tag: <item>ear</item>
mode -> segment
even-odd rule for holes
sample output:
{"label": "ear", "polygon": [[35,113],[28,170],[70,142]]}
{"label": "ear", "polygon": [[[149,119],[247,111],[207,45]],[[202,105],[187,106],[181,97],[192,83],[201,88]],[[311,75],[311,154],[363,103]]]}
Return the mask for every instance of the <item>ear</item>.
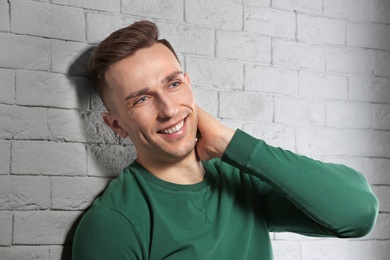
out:
{"label": "ear", "polygon": [[109,112],[103,112],[102,115],[103,120],[105,124],[109,126],[114,132],[122,138],[126,138],[128,135],[127,130],[122,127],[117,118],[117,115],[114,114]]}
{"label": "ear", "polygon": [[184,78],[188,81],[189,85],[191,85],[191,81],[189,76],[188,73],[184,73]]}

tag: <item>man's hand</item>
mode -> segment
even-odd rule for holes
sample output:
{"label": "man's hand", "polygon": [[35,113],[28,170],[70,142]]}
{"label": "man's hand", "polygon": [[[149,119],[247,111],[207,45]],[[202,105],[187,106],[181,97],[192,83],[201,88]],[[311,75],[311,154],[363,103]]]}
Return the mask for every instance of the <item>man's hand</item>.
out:
{"label": "man's hand", "polygon": [[206,161],[215,158],[221,158],[233,136],[235,131],[225,126],[212,116],[198,106],[197,108],[198,114],[198,139],[196,149],[197,154],[202,161]]}

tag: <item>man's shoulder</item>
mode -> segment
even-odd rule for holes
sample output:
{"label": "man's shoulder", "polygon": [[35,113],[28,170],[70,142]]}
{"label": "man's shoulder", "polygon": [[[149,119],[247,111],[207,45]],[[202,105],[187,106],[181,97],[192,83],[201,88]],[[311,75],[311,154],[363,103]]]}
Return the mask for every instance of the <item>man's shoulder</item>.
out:
{"label": "man's shoulder", "polygon": [[121,215],[127,219],[131,219],[140,214],[145,214],[148,210],[144,192],[143,193],[144,188],[142,187],[143,183],[139,174],[137,174],[137,169],[130,165],[123,169],[119,176],[112,180],[107,187],[101,196],[97,197],[88,211],[94,216],[103,217],[108,214],[113,215]]}

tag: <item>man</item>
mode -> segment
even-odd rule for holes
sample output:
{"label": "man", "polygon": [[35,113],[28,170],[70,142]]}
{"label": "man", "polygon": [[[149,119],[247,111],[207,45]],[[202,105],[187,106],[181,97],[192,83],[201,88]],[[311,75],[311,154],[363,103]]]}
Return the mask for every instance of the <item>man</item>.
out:
{"label": "man", "polygon": [[103,120],[119,137],[131,139],[137,151],[137,159],[122,172],[95,201],[81,221],[75,234],[73,246],[73,259],[273,259],[269,231],[286,231],[315,236],[352,237],[364,236],[372,229],[378,212],[378,203],[364,177],[359,173],[342,165],[326,164],[271,146],[239,130],[235,131],[228,128],[197,106],[191,89],[189,76],[182,72],[180,63],[171,45],[166,40],[158,40],[158,30],[152,22],[141,21],[113,33],[97,47],[91,59],[90,67],[93,82],[109,112],[103,113]]}

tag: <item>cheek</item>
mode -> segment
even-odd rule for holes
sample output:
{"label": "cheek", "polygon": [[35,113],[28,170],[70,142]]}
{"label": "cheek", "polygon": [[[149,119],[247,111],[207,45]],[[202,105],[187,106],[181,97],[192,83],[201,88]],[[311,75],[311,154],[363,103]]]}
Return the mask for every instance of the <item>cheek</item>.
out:
{"label": "cheek", "polygon": [[186,91],[182,91],[184,92],[180,94],[180,97],[183,102],[184,103],[189,106],[191,107],[195,107],[196,101],[194,95],[190,86],[189,87],[184,90]]}
{"label": "cheek", "polygon": [[129,119],[128,126],[131,130],[132,132],[136,134],[140,132],[150,131],[149,130],[153,123],[154,113],[154,109],[151,107],[146,106],[140,108],[129,111]]}

